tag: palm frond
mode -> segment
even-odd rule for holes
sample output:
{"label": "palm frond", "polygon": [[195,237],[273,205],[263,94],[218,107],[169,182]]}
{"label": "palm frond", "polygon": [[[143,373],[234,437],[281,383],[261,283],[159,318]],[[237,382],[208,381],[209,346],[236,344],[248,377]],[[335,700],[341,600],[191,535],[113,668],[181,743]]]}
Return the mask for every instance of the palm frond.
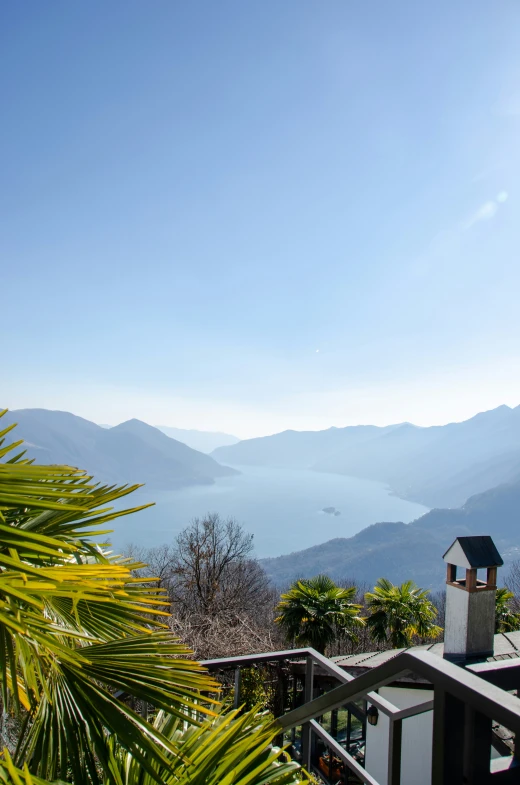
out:
{"label": "palm frond", "polygon": [[320,651],[324,651],[326,646],[339,637],[355,639],[357,629],[364,625],[364,620],[358,615],[362,607],[351,602],[355,594],[355,587],[343,588],[337,586],[328,576],[320,575],[312,579],[296,581],[287,593],[282,594],[277,610],[279,614],[275,621],[282,626],[289,638],[303,644],[309,644]]}
{"label": "palm frond", "polygon": [[150,701],[187,723],[198,723],[201,716],[214,714],[209,693],[217,693],[218,685],[191,657],[191,653],[176,641],[163,623],[168,601],[163,591],[134,579],[132,561],[109,556],[92,539],[108,521],[130,511],[114,512],[107,505],[133,489],[96,486],[89,476],[71,467],[36,466],[19,454],[9,457],[20,444],[5,445],[6,428],[0,435],[0,450],[5,462],[0,464],[0,676],[4,709],[26,710],[25,728],[15,762],[28,761],[32,772],[47,778],[64,777],[69,768],[78,776],[87,769],[93,782],[99,778],[99,765],[106,773],[114,766],[107,749],[107,735],[112,734],[139,759],[165,761],[165,750],[174,751],[172,744],[114,693],[123,693],[134,699]]}
{"label": "palm frond", "polygon": [[[146,584],[133,576],[133,570],[140,565],[107,553],[95,539],[104,536],[113,520],[143,508],[114,511],[111,505],[139,486],[99,486],[92,477],[70,466],[35,466],[19,449],[22,443],[5,444],[12,427],[0,431],[0,677],[4,710],[11,708],[25,719],[14,761],[6,750],[0,762],[0,781],[10,785],[48,785],[64,779],[79,783],[121,785],[168,783],[183,785],[291,785],[303,781],[297,764],[280,761],[281,752],[270,745],[280,730],[266,717],[259,718],[255,712],[223,714],[215,696],[220,687],[163,625],[169,599],[146,578]],[[153,722],[140,715],[132,705],[135,701],[153,704],[157,714]],[[337,593],[330,594],[330,602],[338,606],[348,598]]]}
{"label": "palm frond", "polygon": [[[223,713],[199,727],[183,727],[178,720],[162,712],[157,716],[155,724],[164,736],[178,743],[179,755],[169,758],[168,765],[164,767],[154,764],[156,777],[166,785],[268,785],[295,785],[307,780],[299,766],[289,760],[281,761],[285,756],[284,750],[272,746],[273,741],[280,730],[268,715],[261,716],[254,710],[242,714],[238,711]],[[113,756],[118,762],[122,785],[152,785],[153,779],[150,775],[132,755],[120,749],[115,741],[111,741]]]}
{"label": "palm frond", "polygon": [[390,641],[394,648],[404,648],[410,645],[414,636],[418,636],[422,638],[436,638],[442,630],[434,622],[438,611],[428,597],[430,592],[420,588],[411,580],[405,582],[400,585],[395,585],[385,578],[381,578],[377,582],[372,592],[368,592],[365,597],[369,612],[367,623],[371,630],[372,637],[378,642]]}

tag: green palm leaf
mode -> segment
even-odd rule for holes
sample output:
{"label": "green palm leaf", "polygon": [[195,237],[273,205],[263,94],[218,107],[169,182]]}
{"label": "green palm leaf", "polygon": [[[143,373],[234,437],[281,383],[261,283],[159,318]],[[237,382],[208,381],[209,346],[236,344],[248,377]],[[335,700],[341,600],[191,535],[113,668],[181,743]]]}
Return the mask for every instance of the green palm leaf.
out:
{"label": "green palm leaf", "polygon": [[496,593],[495,610],[495,633],[506,632],[512,632],[520,629],[520,614],[511,606],[516,596],[506,588],[502,587],[497,589]]}
{"label": "green palm leaf", "polygon": [[[176,752],[166,751],[164,760],[148,759],[148,754],[136,756],[121,745],[115,736],[111,737],[105,749],[107,774],[104,785],[153,785],[156,781],[167,785],[299,785],[310,780],[297,764],[288,759],[283,749],[271,745],[280,730],[267,715],[260,715],[254,710],[246,713],[235,711],[220,714],[200,727],[188,726],[165,712],[159,712],[154,722],[154,728],[160,737],[169,741]],[[49,785],[49,780],[31,774],[27,768],[21,769],[14,765],[8,752],[4,749],[4,760],[0,762],[0,781],[10,785]]]}
{"label": "green palm leaf", "polygon": [[[156,773],[166,785],[268,785],[286,785],[303,782],[304,774],[294,762],[280,760],[284,750],[270,746],[279,730],[267,715],[259,716],[256,710],[241,714],[237,711],[221,714],[198,728],[193,727],[183,728],[179,721],[163,713],[158,714],[155,724],[164,736],[177,741],[180,754],[170,758],[168,766],[156,768]],[[117,743],[111,742],[113,755],[117,759],[123,785],[152,785],[153,779],[131,755],[118,747]]]}
{"label": "green palm leaf", "polygon": [[320,575],[312,579],[296,581],[288,592],[282,595],[277,609],[279,614],[275,621],[284,628],[288,638],[304,645],[308,644],[323,653],[326,647],[338,638],[356,639],[356,630],[365,624],[359,614],[360,606],[352,603],[356,591],[355,587],[339,588],[328,576]]}
{"label": "green palm leaf", "polygon": [[[134,698],[149,701],[185,722],[196,723],[201,716],[214,714],[208,694],[217,692],[218,686],[190,656],[191,652],[174,640],[163,623],[168,602],[164,592],[135,580],[132,571],[138,564],[107,555],[91,538],[109,520],[123,513],[113,513],[107,505],[131,490],[99,487],[80,471],[66,467],[35,466],[19,455],[0,464],[0,675],[4,708],[25,711],[25,728],[15,762],[28,761],[31,771],[45,778],[65,777],[68,770],[74,771],[76,780],[87,769],[95,782],[99,777],[99,765],[107,774],[113,767],[106,741],[111,733],[147,767],[154,756],[164,764],[166,749],[173,755],[174,747],[149,723],[113,694],[117,689]],[[5,460],[17,445],[4,445],[5,430],[0,435],[0,451]]]}
{"label": "green palm leaf", "polygon": [[[295,763],[279,763],[280,751],[270,747],[279,730],[269,719],[255,714],[223,713],[215,697],[219,686],[191,656],[191,652],[176,640],[165,625],[167,598],[147,576],[145,585],[132,572],[143,565],[109,555],[95,539],[105,535],[112,520],[143,508],[113,512],[112,504],[139,486],[100,486],[78,469],[61,466],[36,466],[19,451],[20,442],[5,444],[10,427],[0,432],[0,678],[4,710],[16,711],[24,723],[14,761],[6,749],[0,763],[0,782],[16,785],[44,785],[62,780],[73,781],[76,785],[178,783],[182,785],[286,785],[302,781]],[[158,715],[150,721],[136,712],[130,703],[134,700],[152,704]]]}
{"label": "green palm leaf", "polygon": [[373,591],[366,594],[365,598],[369,612],[367,623],[370,628],[372,636],[376,642],[390,642],[394,648],[403,648],[411,645],[414,635],[423,638],[436,638],[442,630],[435,623],[437,612],[436,608],[428,598],[429,592],[416,586],[414,582],[410,580],[400,585],[395,585],[385,578],[380,578]]}

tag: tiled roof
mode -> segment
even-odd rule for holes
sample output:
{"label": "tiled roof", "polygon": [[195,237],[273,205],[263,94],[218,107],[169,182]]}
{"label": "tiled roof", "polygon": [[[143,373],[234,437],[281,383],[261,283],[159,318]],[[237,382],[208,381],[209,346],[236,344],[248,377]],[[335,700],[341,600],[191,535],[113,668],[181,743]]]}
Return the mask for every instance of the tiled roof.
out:
{"label": "tiled roof", "polygon": [[[386,662],[407,649],[400,649],[362,653],[335,657],[331,658],[336,664],[345,669],[371,669]],[[487,658],[488,662],[520,657],[520,630],[519,632],[501,633],[494,636],[494,655]],[[408,648],[416,651],[427,650],[442,657],[444,646],[442,642]]]}

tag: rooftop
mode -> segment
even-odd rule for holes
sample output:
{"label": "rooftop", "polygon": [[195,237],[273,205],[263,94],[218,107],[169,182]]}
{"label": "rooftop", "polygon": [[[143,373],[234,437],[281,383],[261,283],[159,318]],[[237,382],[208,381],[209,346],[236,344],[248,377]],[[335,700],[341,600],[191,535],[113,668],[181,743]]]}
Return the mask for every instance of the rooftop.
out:
{"label": "rooftop", "polygon": [[[444,643],[433,643],[424,645],[390,650],[360,653],[351,655],[332,657],[331,660],[343,669],[357,673],[368,671],[392,659],[402,652],[409,651],[428,651],[440,657],[443,657]],[[520,658],[520,631],[507,633],[499,633],[494,636],[494,654],[483,661],[496,662],[503,660]]]}
{"label": "rooftop", "polygon": [[468,536],[458,537],[446,552],[443,557],[445,561],[451,564],[469,569],[475,569],[503,566],[503,561],[491,537],[487,535],[481,536]]}

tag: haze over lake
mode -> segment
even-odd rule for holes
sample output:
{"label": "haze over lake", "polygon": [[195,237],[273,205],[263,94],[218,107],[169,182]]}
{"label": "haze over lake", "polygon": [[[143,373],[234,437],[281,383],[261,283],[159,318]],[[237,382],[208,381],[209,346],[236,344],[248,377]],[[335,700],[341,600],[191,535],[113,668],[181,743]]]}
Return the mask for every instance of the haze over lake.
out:
{"label": "haze over lake", "polygon": [[[115,521],[112,542],[118,550],[131,542],[149,547],[169,542],[195,517],[201,517],[208,512],[217,512],[224,517],[233,516],[250,532],[254,534],[255,552],[258,557],[275,556],[319,544],[336,537],[350,537],[370,524],[380,521],[397,521],[410,522],[426,512],[427,507],[393,496],[384,484],[355,478],[306,470],[243,466],[236,466],[242,473],[237,476],[218,479],[214,485],[192,487],[174,491],[156,491],[144,489],[123,500],[125,507],[155,500],[155,507]],[[332,507],[339,511],[339,515],[324,513],[323,508]]]}

